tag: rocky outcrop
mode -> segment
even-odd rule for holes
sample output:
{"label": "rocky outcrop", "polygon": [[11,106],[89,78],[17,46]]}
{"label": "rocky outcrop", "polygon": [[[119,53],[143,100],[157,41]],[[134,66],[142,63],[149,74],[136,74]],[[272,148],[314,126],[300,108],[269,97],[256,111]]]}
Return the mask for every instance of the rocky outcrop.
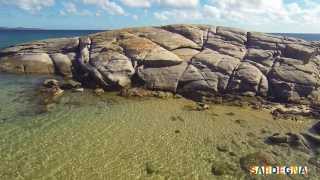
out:
{"label": "rocky outcrop", "polygon": [[169,25],[161,27],[132,28],[103,32],[78,38],[64,38],[39,41],[18,45],[0,50],[0,70],[4,72],[17,73],[34,73],[57,74],[67,77],[71,77],[85,84],[106,89],[116,89],[129,88],[135,86],[144,87],[148,89],[174,92],[190,96],[200,95],[235,94],[254,96],[273,97],[277,100],[293,102],[298,102],[305,99],[313,100],[318,99],[314,96],[320,93],[320,42],[309,42],[299,39],[245,31],[233,28],[204,25]]}

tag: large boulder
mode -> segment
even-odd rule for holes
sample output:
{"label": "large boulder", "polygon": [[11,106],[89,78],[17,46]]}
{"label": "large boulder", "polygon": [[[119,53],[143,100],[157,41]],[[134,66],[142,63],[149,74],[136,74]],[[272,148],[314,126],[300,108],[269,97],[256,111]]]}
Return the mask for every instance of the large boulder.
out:
{"label": "large boulder", "polygon": [[243,93],[247,94],[249,93],[253,95],[259,95],[266,96],[268,91],[268,83],[267,79],[263,73],[256,67],[249,63],[245,62],[242,62],[237,68],[231,80],[231,82],[228,90],[230,91]]}
{"label": "large boulder", "polygon": [[139,67],[138,72],[139,77],[144,81],[147,88],[153,90],[158,90],[176,92],[176,91],[178,87],[178,83],[180,78],[186,69],[187,67],[187,63],[180,63],[182,64],[172,66],[160,67]]}
{"label": "large boulder", "polygon": [[31,54],[20,54],[9,56],[7,56],[0,58],[0,71],[12,73],[25,73],[30,74],[28,73],[43,74],[53,74],[55,71],[54,65],[52,60],[48,54],[42,53],[33,53]]}
{"label": "large boulder", "polygon": [[105,52],[100,54],[100,56],[96,57],[97,58],[91,60],[91,62],[95,68],[97,68],[104,78],[111,86],[116,87],[126,87],[131,85],[131,78],[135,72],[135,70],[132,63],[128,57],[124,56],[124,55],[117,52],[109,51],[111,52]]}
{"label": "large boulder", "polygon": [[63,76],[68,77],[72,77],[72,62],[68,55],[63,54],[59,53],[54,53],[56,54],[52,54],[51,57],[53,61],[57,71],[57,73],[61,74]]}
{"label": "large boulder", "polygon": [[315,57],[317,52],[315,48],[310,47],[302,45],[296,44],[288,44],[284,52],[284,56],[288,57],[289,58],[299,59],[305,62],[306,63],[308,63],[310,59],[314,58]]}
{"label": "large boulder", "polygon": [[273,66],[276,58],[278,54],[276,51],[268,50],[264,50],[251,48],[249,49],[248,50],[246,56],[244,60],[246,62],[248,62],[255,66],[262,72],[266,75],[269,73]]}
{"label": "large boulder", "polygon": [[308,64],[304,64],[302,61],[288,58],[282,58],[278,59],[269,75],[269,83],[271,84],[272,94],[275,97],[284,101],[291,101],[295,102],[299,101],[303,97],[307,97],[315,90],[319,87],[320,83],[320,74],[319,69],[317,64],[313,62],[309,62]]}
{"label": "large boulder", "polygon": [[304,85],[314,86],[316,87],[320,85],[320,73],[318,67],[318,66],[313,63],[303,64],[301,61],[293,59],[287,58],[279,58],[275,64],[271,72],[269,77],[292,83]]}
{"label": "large boulder", "polygon": [[192,63],[197,65],[198,66],[204,65],[206,66],[213,71],[217,71],[226,74],[231,75],[235,68],[240,64],[240,60],[239,59],[226,55],[218,53],[220,52],[209,50],[211,49],[205,49],[205,50],[198,54],[193,58]]}

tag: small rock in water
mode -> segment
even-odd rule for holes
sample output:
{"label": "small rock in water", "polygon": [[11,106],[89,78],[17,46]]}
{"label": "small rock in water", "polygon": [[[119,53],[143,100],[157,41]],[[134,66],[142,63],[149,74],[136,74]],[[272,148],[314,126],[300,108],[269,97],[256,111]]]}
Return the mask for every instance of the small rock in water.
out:
{"label": "small rock in water", "polygon": [[44,86],[48,88],[57,87],[59,87],[59,81],[55,79],[46,79],[43,83]]}
{"label": "small rock in water", "polygon": [[145,171],[146,169],[147,174],[152,175],[150,174],[154,174],[158,172],[154,164],[150,162],[147,162],[145,166]]}
{"label": "small rock in water", "polygon": [[224,145],[218,145],[217,148],[218,151],[224,152],[228,152],[229,150],[228,146]]}
{"label": "small rock in water", "polygon": [[98,88],[94,90],[94,93],[99,96],[103,95],[105,91],[101,88]]}
{"label": "small rock in water", "polygon": [[236,114],[232,112],[229,113],[228,113],[225,115],[233,116]]}
{"label": "small rock in water", "polygon": [[180,99],[184,97],[178,94],[175,94],[174,97],[176,99]]}
{"label": "small rock in water", "polygon": [[198,111],[202,111],[207,110],[209,109],[209,105],[204,103],[197,103],[198,107],[197,108]]}
{"label": "small rock in water", "polygon": [[177,117],[173,116],[169,119],[171,119],[171,121],[176,121],[177,119]]}
{"label": "small rock in water", "polygon": [[152,94],[154,95],[152,96],[164,99],[172,98],[173,96],[173,94],[169,92],[157,91],[152,92]]}
{"label": "small rock in water", "polygon": [[281,135],[278,133],[273,134],[272,136],[268,137],[267,141],[269,141],[269,143],[274,144],[288,143],[288,136],[286,135]]}
{"label": "small rock in water", "polygon": [[81,88],[82,84],[79,82],[69,79],[70,80],[67,80],[63,82],[61,87],[64,89],[72,89]]}
{"label": "small rock in water", "polygon": [[41,88],[40,91],[41,92],[43,97],[46,98],[51,98],[58,97],[62,95],[64,91],[57,86],[52,86],[54,87],[46,88]]}
{"label": "small rock in water", "polygon": [[241,119],[237,119],[236,121],[235,119],[235,123],[242,125],[246,124],[246,121]]}
{"label": "small rock in water", "polygon": [[[287,144],[290,148],[291,147],[301,150],[301,151],[309,153],[311,149],[310,144],[306,139],[310,140],[308,134],[304,133],[303,134],[287,133],[284,135],[282,135],[278,133],[277,133],[273,135],[269,137],[268,136],[267,143],[277,145]],[[307,139],[305,137],[303,136],[307,136]]]}
{"label": "small rock in water", "polygon": [[152,92],[144,89],[142,88],[124,88],[120,91],[119,95],[123,97],[145,97],[152,96]]}

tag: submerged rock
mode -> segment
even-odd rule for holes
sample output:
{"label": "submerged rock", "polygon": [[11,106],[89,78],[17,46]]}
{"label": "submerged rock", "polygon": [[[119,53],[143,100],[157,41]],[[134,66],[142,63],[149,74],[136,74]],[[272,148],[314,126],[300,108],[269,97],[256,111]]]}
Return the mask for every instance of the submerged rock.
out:
{"label": "submerged rock", "polygon": [[67,80],[66,80],[61,83],[61,87],[64,89],[72,89],[81,88],[82,84],[79,82],[69,79]]}
{"label": "submerged rock", "polygon": [[240,165],[242,169],[248,173],[249,173],[250,167],[255,166],[269,166],[276,165],[276,161],[275,160],[270,154],[262,152],[258,152],[250,154],[249,154],[246,156],[240,158]]}
{"label": "submerged rock", "polygon": [[312,152],[312,148],[313,148],[309,141],[306,138],[304,134],[287,133],[284,135],[282,135],[278,133],[275,134],[267,138],[267,143],[274,145],[278,145],[285,144],[289,145],[289,147],[297,149],[302,151],[308,153]]}
{"label": "submerged rock", "polygon": [[94,93],[99,96],[102,96],[100,95],[104,94],[105,91],[101,88],[98,88],[94,90]]}
{"label": "submerged rock", "polygon": [[[258,96],[265,97],[272,97],[276,101],[300,103],[305,100],[313,100],[318,103],[317,94],[320,84],[320,43],[310,42],[298,39],[246,31],[233,28],[204,25],[169,25],[161,27],[132,28],[102,32],[82,37],[53,39],[21,44],[0,50],[0,71],[15,73],[27,73],[58,74],[65,77],[77,79],[84,85],[106,89],[129,89],[136,86],[152,90],[179,93],[189,97],[196,98],[203,96],[212,96],[224,94],[234,94],[254,97]],[[79,89],[81,85],[70,84],[61,87],[67,89]]]}
{"label": "submerged rock", "polygon": [[214,162],[214,164],[212,166],[211,170],[212,174],[216,176],[231,175],[235,174],[235,173],[237,169],[230,164],[226,162]]}

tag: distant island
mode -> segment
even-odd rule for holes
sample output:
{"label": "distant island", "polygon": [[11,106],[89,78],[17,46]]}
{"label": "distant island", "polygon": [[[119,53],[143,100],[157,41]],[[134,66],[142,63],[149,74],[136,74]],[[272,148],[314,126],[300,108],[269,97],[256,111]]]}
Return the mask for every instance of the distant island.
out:
{"label": "distant island", "polygon": [[0,30],[44,30],[46,29],[37,28],[33,28],[19,27],[0,27]]}

